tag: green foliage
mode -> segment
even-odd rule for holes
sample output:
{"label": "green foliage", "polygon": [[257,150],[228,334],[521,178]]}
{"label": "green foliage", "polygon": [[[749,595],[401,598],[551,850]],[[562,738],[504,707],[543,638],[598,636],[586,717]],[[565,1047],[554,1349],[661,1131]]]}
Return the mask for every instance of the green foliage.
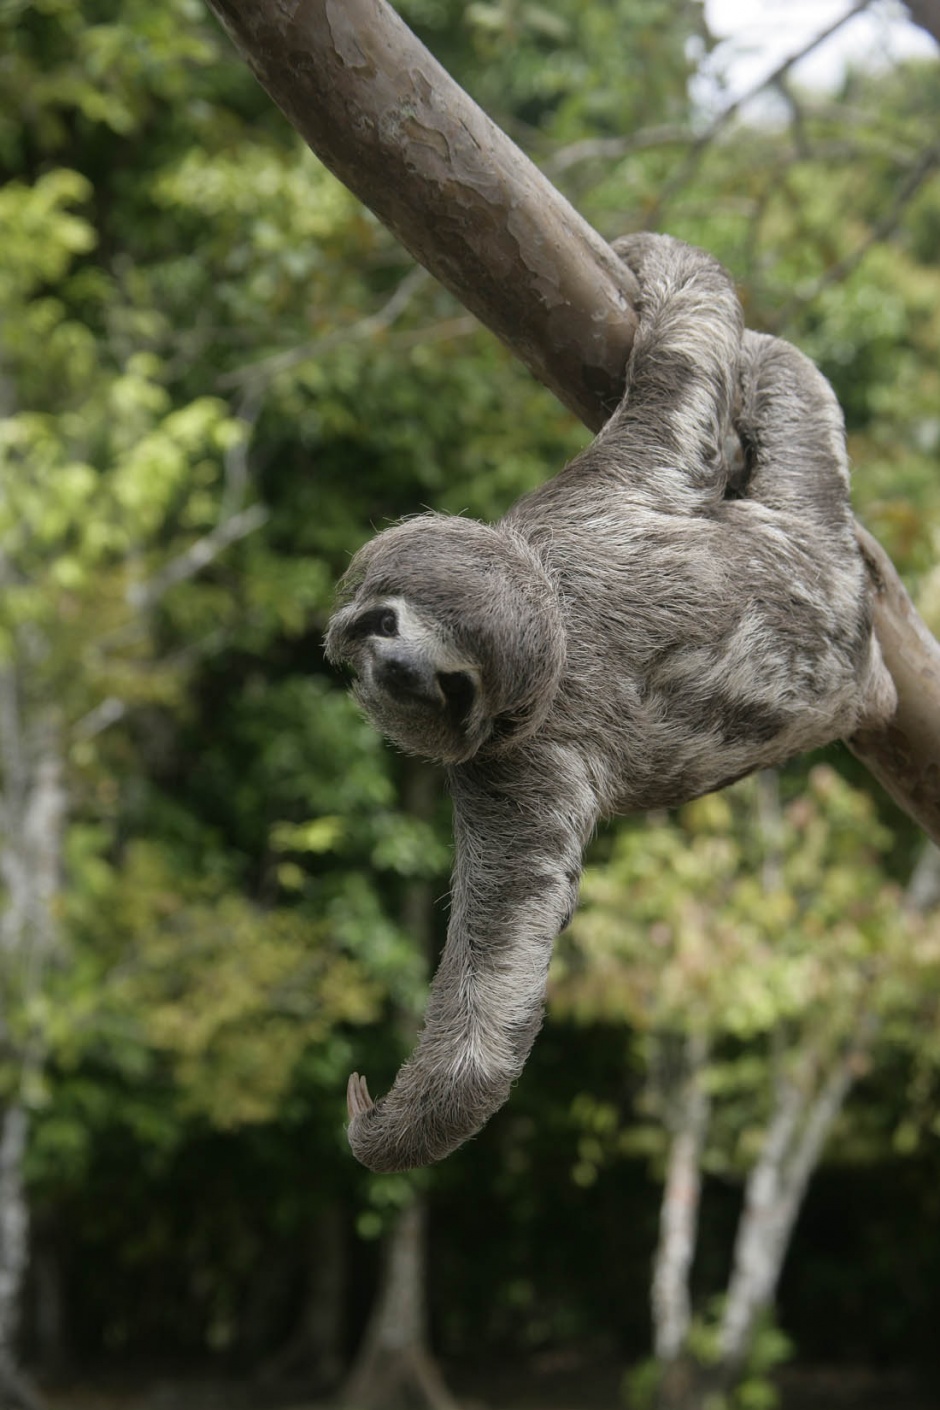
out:
{"label": "green foliage", "polygon": [[[772,1378],[779,1367],[793,1358],[793,1342],[776,1326],[772,1318],[765,1316],[758,1327],[740,1377],[730,1390],[708,1389],[710,1372],[719,1364],[719,1336],[722,1313],[722,1299],[715,1299],[706,1313],[695,1318],[689,1333],[687,1349],[688,1363],[683,1372],[693,1386],[700,1377],[702,1410],[774,1410],[781,1402]],[[623,1379],[624,1403],[632,1410],[654,1410],[665,1367],[654,1358],[649,1358],[631,1369]]]}
{"label": "green foliage", "polygon": [[405,0],[401,13],[473,95],[502,126],[523,131],[534,140],[547,136],[565,142],[600,132],[624,133],[666,111],[678,112],[686,108],[685,82],[691,67],[684,41],[703,32],[701,9],[694,3],[668,4],[658,0],[609,0],[588,6],[565,0],[540,5],[508,0],[463,5],[451,0]]}
{"label": "green foliage", "polygon": [[169,889],[173,879],[159,868],[151,875],[154,860],[138,847],[127,859],[121,874],[132,913],[122,919],[131,936],[109,998],[120,1011],[141,1016],[141,1037],[157,1058],[167,1060],[182,1094],[184,1112],[197,1112],[221,1129],[272,1119],[287,1089],[306,1046],[324,1043],[338,1024],[375,1021],[378,993],[358,964],[332,945],[325,927],[315,927],[297,911],[262,911],[231,895],[212,903],[190,904]]}
{"label": "green foliage", "polygon": [[695,1031],[706,1037],[712,1054],[706,1079],[715,1110],[707,1161],[711,1170],[746,1170],[755,1156],[773,1078],[784,1065],[801,1085],[811,1084],[867,1024],[876,1024],[885,1055],[903,1046],[922,1054],[940,1001],[940,957],[936,919],[911,912],[881,860],[891,836],[877,821],[871,798],[847,785],[830,766],[816,765],[778,813],[767,780],[751,779],[684,807],[673,820],[661,818],[619,829],[604,863],[586,871],[582,908],[558,947],[550,978],[550,1012],[578,1024],[615,1023],[630,1033],[635,1059],[646,1076],[645,1110],[653,1124],[622,1124],[615,1106],[595,1095],[581,1095],[571,1113],[581,1134],[572,1177],[581,1185],[591,1185],[604,1164],[618,1154],[657,1156],[662,1152],[673,1053],[680,1035]]}
{"label": "green foliage", "polygon": [[806,779],[805,789],[774,818],[761,818],[761,783],[753,779],[687,805],[674,820],[656,820],[619,831],[604,866],[588,870],[583,889],[584,904],[554,965],[552,991],[555,1011],[580,1020],[601,1017],[630,1023],[639,1030],[685,1028],[693,1016],[703,1031],[747,1040],[825,1009],[834,1041],[854,1018],[879,966],[884,969],[908,938],[898,920],[899,894],[878,869],[877,858],[891,840],[877,822],[870,799],[845,784],[831,768],[819,764]]}

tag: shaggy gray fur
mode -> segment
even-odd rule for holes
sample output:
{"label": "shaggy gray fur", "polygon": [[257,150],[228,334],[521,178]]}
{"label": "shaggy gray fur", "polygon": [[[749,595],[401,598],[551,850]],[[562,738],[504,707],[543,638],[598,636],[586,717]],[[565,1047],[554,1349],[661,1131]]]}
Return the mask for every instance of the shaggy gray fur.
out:
{"label": "shaggy gray fur", "polygon": [[[454,803],[456,858],[449,932],[416,1049],[385,1097],[372,1104],[362,1078],[349,1079],[350,1143],[357,1158],[377,1172],[405,1169],[439,1160],[477,1131],[510,1094],[541,1024],[546,973],[554,939],[575,907],[584,845],[599,817],[679,803],[891,715],[896,695],[874,639],[866,578],[854,537],[841,411],[825,379],[805,357],[783,341],[743,331],[741,309],[729,277],[712,257],[667,237],[640,235],[615,246],[641,282],[640,322],[622,404],[587,450],[493,526],[428,513],[385,530],[354,557],[326,638],[329,657],[354,668],[356,694],[371,720],[401,748],[445,763]],[[736,433],[745,450],[745,470],[733,481],[724,450]]]}

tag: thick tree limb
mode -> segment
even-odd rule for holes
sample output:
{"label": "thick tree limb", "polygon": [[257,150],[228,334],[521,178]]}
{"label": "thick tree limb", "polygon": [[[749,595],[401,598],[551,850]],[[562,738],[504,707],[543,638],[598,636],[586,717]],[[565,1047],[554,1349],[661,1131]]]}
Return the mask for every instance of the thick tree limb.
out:
{"label": "thick tree limb", "polygon": [[907,8],[913,21],[929,33],[940,45],[940,0],[907,0]]}
{"label": "thick tree limb", "polygon": [[592,429],[599,429],[618,400],[635,324],[630,298],[635,283],[605,242],[451,78],[383,0],[207,0],[267,91],[322,161],[391,228],[408,250],[508,345],[551,390]]}
{"label": "thick tree limb", "polygon": [[858,536],[875,588],[875,627],[885,660],[897,688],[899,703],[895,717],[883,728],[861,731],[849,741],[849,746],[895,800],[936,841],[940,840],[940,647],[920,619],[888,555],[872,536],[859,527]]}
{"label": "thick tree limb", "polygon": [[[383,0],[207,0],[269,94],[323,162],[387,224],[414,256],[432,272],[592,429],[599,429],[618,400],[635,326],[631,279],[603,240],[442,69]],[[940,843],[940,650],[916,615],[889,560],[867,553],[878,593],[878,632],[901,698],[898,713],[886,729],[860,733],[851,746],[904,809]]]}

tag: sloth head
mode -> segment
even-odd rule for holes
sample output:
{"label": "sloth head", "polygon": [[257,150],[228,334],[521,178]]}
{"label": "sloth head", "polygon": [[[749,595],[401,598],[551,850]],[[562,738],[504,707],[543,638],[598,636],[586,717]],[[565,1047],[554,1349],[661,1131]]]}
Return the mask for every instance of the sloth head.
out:
{"label": "sloth head", "polygon": [[532,735],[549,712],[564,666],[564,632],[557,597],[542,563],[525,542],[510,531],[461,518],[427,514],[407,520],[381,533],[355,556],[339,587],[337,605],[325,640],[328,659],[352,668],[355,694],[372,723],[401,749],[449,764],[464,763],[479,752],[492,753]]}

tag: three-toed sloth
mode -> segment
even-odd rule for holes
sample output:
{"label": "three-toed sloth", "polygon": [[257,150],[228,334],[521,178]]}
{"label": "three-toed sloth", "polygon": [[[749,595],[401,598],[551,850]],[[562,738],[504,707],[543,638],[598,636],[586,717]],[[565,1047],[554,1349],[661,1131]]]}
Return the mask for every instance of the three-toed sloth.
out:
{"label": "three-toed sloth", "polygon": [[[453,799],[456,854],[449,930],[416,1048],[385,1097],[372,1104],[363,1078],[349,1079],[349,1140],[358,1160],[380,1172],[436,1162],[477,1131],[507,1097],[540,1028],[552,942],[575,908],[584,845],[600,817],[676,804],[891,715],[896,695],[874,638],[867,580],[853,530],[842,414],[827,381],[803,355],[781,340],[744,331],[741,308],[729,277],[713,257],[664,236],[639,235],[616,244],[640,283],[639,324],[622,403],[591,445],[552,480],[523,498],[495,525],[428,513],[387,528],[356,554],[342,583],[327,638],[328,656],[353,668],[356,696],[372,722],[402,749],[443,762]],[[726,449],[737,438],[744,450],[744,468],[731,471]]]}

